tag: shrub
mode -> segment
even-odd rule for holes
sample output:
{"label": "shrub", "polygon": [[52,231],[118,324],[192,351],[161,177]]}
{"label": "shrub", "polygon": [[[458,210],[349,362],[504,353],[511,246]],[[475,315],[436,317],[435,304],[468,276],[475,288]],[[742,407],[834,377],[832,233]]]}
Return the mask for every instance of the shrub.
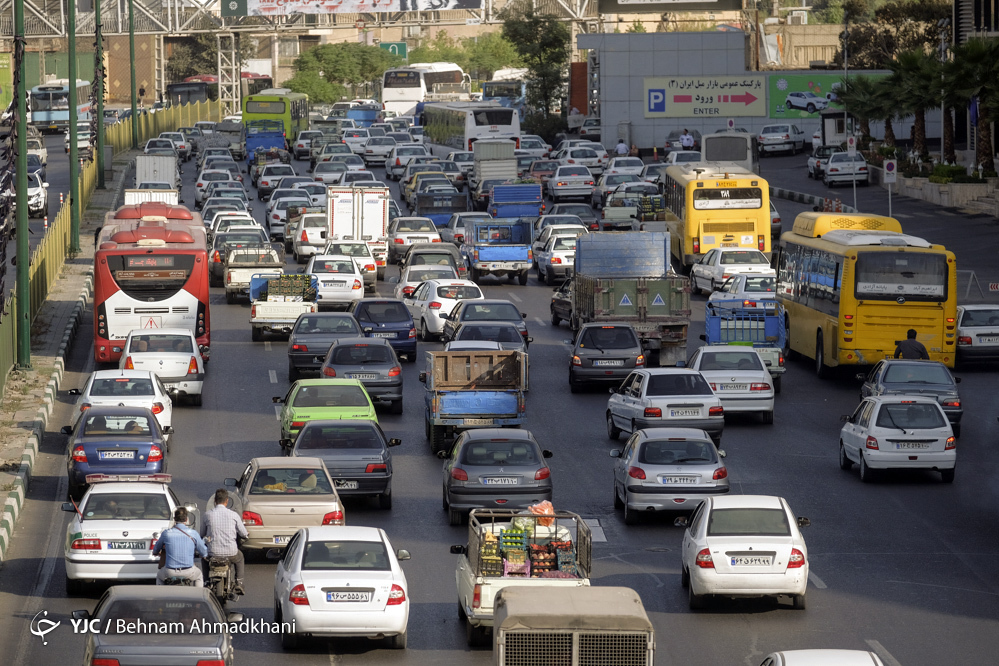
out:
{"label": "shrub", "polygon": [[967,175],[966,173],[962,173],[954,176],[951,180],[951,182],[958,183],[964,183],[983,184],[987,181],[983,178],[978,178],[976,171],[976,175],[972,176]]}
{"label": "shrub", "polygon": [[943,178],[952,179],[958,176],[966,174],[966,167],[950,165],[938,164],[933,167],[932,175]]}
{"label": "shrub", "polygon": [[568,127],[565,118],[555,115],[549,115],[534,112],[526,115],[521,124],[522,132],[526,134],[537,134],[550,144],[555,145],[555,137],[558,133],[567,131]]}

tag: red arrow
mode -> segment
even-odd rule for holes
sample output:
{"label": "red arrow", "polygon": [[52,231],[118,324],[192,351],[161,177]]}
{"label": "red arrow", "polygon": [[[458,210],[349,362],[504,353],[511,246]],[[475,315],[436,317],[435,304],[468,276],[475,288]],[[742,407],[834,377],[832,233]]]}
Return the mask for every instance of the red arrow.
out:
{"label": "red arrow", "polygon": [[744,102],[747,106],[758,99],[752,94],[747,92],[742,95],[735,95],[731,96],[731,102]]}
{"label": "red arrow", "polygon": [[673,100],[674,103],[692,103],[692,95],[674,95]]}

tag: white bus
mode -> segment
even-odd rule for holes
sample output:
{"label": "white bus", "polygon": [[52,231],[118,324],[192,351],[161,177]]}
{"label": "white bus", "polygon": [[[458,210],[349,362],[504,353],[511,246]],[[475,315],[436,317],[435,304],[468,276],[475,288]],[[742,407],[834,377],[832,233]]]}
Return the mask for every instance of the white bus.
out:
{"label": "white bus", "polygon": [[701,154],[703,162],[725,162],[734,163],[750,172],[759,174],[759,154],[756,135],[734,130],[729,130],[701,136]]}
{"label": "white bus", "polygon": [[385,111],[393,112],[398,116],[414,116],[417,112],[417,104],[435,99],[444,99],[448,97],[469,99],[470,79],[456,63],[437,62],[437,63],[415,63],[403,68],[386,70],[383,76],[382,89],[382,103]]}
{"label": "white bus", "polygon": [[520,118],[516,109],[501,106],[498,102],[462,102],[428,103],[423,110],[424,135],[432,153],[441,158],[453,151],[470,151],[474,142],[480,139],[510,139],[519,145],[520,127]]}

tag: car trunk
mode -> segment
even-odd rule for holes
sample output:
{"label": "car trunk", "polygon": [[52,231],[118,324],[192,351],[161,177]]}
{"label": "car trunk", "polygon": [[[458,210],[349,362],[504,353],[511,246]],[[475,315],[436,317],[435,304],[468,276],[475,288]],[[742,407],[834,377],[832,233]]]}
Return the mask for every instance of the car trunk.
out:
{"label": "car trunk", "polygon": [[148,437],[135,439],[119,437],[112,440],[101,441],[98,437],[89,441],[81,440],[86,443],[87,461],[89,465],[100,465],[103,471],[115,466],[126,467],[145,466],[152,445]]}
{"label": "car trunk", "polygon": [[458,485],[480,489],[489,489],[492,493],[501,494],[508,489],[515,491],[532,491],[538,488],[539,484],[535,481],[534,476],[537,471],[544,466],[540,461],[531,465],[522,465],[503,464],[484,466],[465,464],[459,466],[466,471],[471,483],[454,482]]}
{"label": "car trunk", "polygon": [[[205,634],[190,631],[192,621],[184,621],[185,630],[182,634],[174,631],[160,634],[152,633],[100,634],[94,656],[95,661],[103,658],[122,666],[194,666],[205,663],[223,663],[214,659],[221,655],[223,641],[220,635],[211,633]],[[142,617],[142,622],[159,623],[155,617]],[[206,622],[220,622],[224,620],[211,618]]]}
{"label": "car trunk", "polygon": [[302,581],[305,586],[309,604],[311,611],[328,612],[383,612],[386,608],[393,581],[392,571],[373,571],[369,569],[352,569],[347,571],[309,570],[301,572]]}
{"label": "car trunk", "polygon": [[783,573],[786,569],[793,545],[791,536],[779,536],[771,537],[754,535],[747,537],[736,536],[726,537],[709,537],[709,546],[714,564],[715,572],[720,575],[773,574]]}
{"label": "car trunk", "polygon": [[750,386],[754,383],[760,383],[764,381],[759,370],[755,369],[750,372],[741,371],[737,369],[731,370],[702,372],[710,384],[716,395],[723,398],[730,394],[742,393],[750,391]]}
{"label": "car trunk", "polygon": [[[370,465],[386,466],[386,460],[378,449],[356,449],[314,450],[300,451],[322,458],[331,476],[336,483],[338,490],[342,487],[347,490],[356,489],[349,484],[345,486],[341,483],[342,477],[354,477],[373,474],[366,471]],[[386,472],[380,468],[376,474],[383,476]]]}
{"label": "car trunk", "polygon": [[168,352],[158,353],[139,353],[129,352],[128,356],[135,370],[144,370],[153,372],[158,375],[161,380],[165,382],[172,380],[186,378],[192,360],[196,360],[192,353],[172,353]]}
{"label": "car trunk", "polygon": [[[82,531],[86,534],[88,539],[96,538],[100,540],[101,550],[73,551],[74,555],[78,552],[89,554],[100,553],[112,558],[117,562],[143,564],[151,564],[158,559],[151,554],[152,534],[157,534],[170,527],[170,520],[165,517],[158,520],[124,520],[120,519],[106,520],[84,520],[81,524]],[[92,512],[89,504],[87,513]],[[99,498],[95,503],[100,503]]]}
{"label": "car trunk", "polygon": [[683,420],[710,417],[709,410],[712,405],[706,404],[704,400],[699,400],[693,397],[667,396],[652,397],[650,401],[651,406],[661,409],[663,421],[676,420]]}
{"label": "car trunk", "polygon": [[289,495],[251,495],[246,510],[260,514],[263,524],[267,528],[297,528],[309,525],[322,525],[324,515],[329,512],[334,498],[333,494],[317,496],[315,500],[299,493]]}
{"label": "car trunk", "polygon": [[894,432],[890,435],[884,438],[888,452],[905,453],[913,454],[911,460],[921,453],[938,453],[946,451],[946,441],[951,435],[949,426],[943,428],[921,429],[909,429],[905,431]]}
{"label": "car trunk", "polygon": [[294,345],[303,346],[307,349],[308,353],[313,355],[313,361],[317,363],[322,363],[327,353],[335,340],[342,337],[360,337],[360,333],[347,332],[343,334],[337,335],[311,334],[305,335],[297,333],[293,335],[290,341],[290,345]]}
{"label": "car trunk", "polygon": [[388,372],[390,367],[387,362],[378,361],[373,363],[343,364],[335,363],[337,377],[360,380],[364,383],[380,384],[389,380]]}

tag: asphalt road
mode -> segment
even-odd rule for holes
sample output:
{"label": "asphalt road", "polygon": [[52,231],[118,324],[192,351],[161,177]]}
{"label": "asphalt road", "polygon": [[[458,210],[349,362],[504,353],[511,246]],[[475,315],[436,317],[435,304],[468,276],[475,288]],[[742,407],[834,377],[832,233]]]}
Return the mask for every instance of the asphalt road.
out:
{"label": "asphalt road", "polygon": [[[806,612],[768,601],[727,602],[707,612],[690,613],[679,575],[681,532],[667,515],[649,517],[642,525],[627,528],[611,503],[611,448],[604,426],[605,391],[571,395],[566,383],[569,329],[548,323],[551,290],[533,279],[524,287],[484,279],[486,296],[511,298],[525,313],[532,338],[528,426],[545,449],[551,449],[555,505],[595,520],[594,585],[624,585],[638,590],[657,630],[657,665],[757,665],[767,653],[778,649],[827,648],[874,649],[887,664],[991,663],[999,651],[999,589],[992,565],[999,547],[999,485],[996,481],[999,401],[995,369],[960,372],[965,415],[955,484],[943,484],[936,473],[911,472],[866,485],[837,466],[839,416],[854,410],[860,389],[849,371],[832,380],[818,381],[808,363],[790,363],[772,426],[734,417],[727,421],[723,442],[734,493],[782,495],[812,525],[804,531],[812,566]],[[417,380],[418,364],[404,364],[405,412],[400,416],[379,413],[386,435],[403,439],[394,451],[394,509],[382,512],[367,502],[347,501],[347,523],[384,527],[396,548],[407,548],[414,558],[404,564],[412,600],[407,651],[392,651],[365,640],[314,641],[296,653],[279,657],[286,664],[483,665],[493,663],[490,651],[466,648],[463,625],[457,620],[452,544],[465,542],[465,528],[449,527],[440,503],[441,466],[423,436],[423,387]],[[285,342],[251,343],[247,303],[226,305],[221,289],[212,294],[213,350],[203,408],[181,407],[174,412],[175,439],[169,462],[177,496],[203,504],[224,477],[236,476],[250,457],[277,454],[278,423],[271,397],[287,391]],[[93,608],[101,588],[78,600],[64,597],[62,547],[68,517],[58,509],[65,495],[64,437],[57,430],[71,419],[69,388],[81,386],[92,365],[88,324],[82,325],[57,407],[47,431],[25,514],[0,578],[0,629],[9,664],[81,663],[84,641],[67,626],[71,610]],[[961,267],[994,276],[995,221],[949,215],[918,202],[902,201],[893,207],[908,230],[954,248]],[[231,607],[252,617],[271,620],[274,564],[252,560],[247,567],[247,595]],[[804,178],[804,156],[764,159],[763,174],[776,186],[824,193],[827,189]],[[269,665],[282,653],[277,636],[237,636],[236,663]],[[63,624],[42,640],[29,632],[29,621],[43,610]],[[886,193],[877,188],[860,189],[861,206],[886,213]],[[703,297],[697,296],[689,337],[692,350],[703,330]],[[778,201],[786,226],[804,206]],[[193,202],[193,168],[185,169],[185,199]],[[833,192],[846,200],[847,187]]]}

